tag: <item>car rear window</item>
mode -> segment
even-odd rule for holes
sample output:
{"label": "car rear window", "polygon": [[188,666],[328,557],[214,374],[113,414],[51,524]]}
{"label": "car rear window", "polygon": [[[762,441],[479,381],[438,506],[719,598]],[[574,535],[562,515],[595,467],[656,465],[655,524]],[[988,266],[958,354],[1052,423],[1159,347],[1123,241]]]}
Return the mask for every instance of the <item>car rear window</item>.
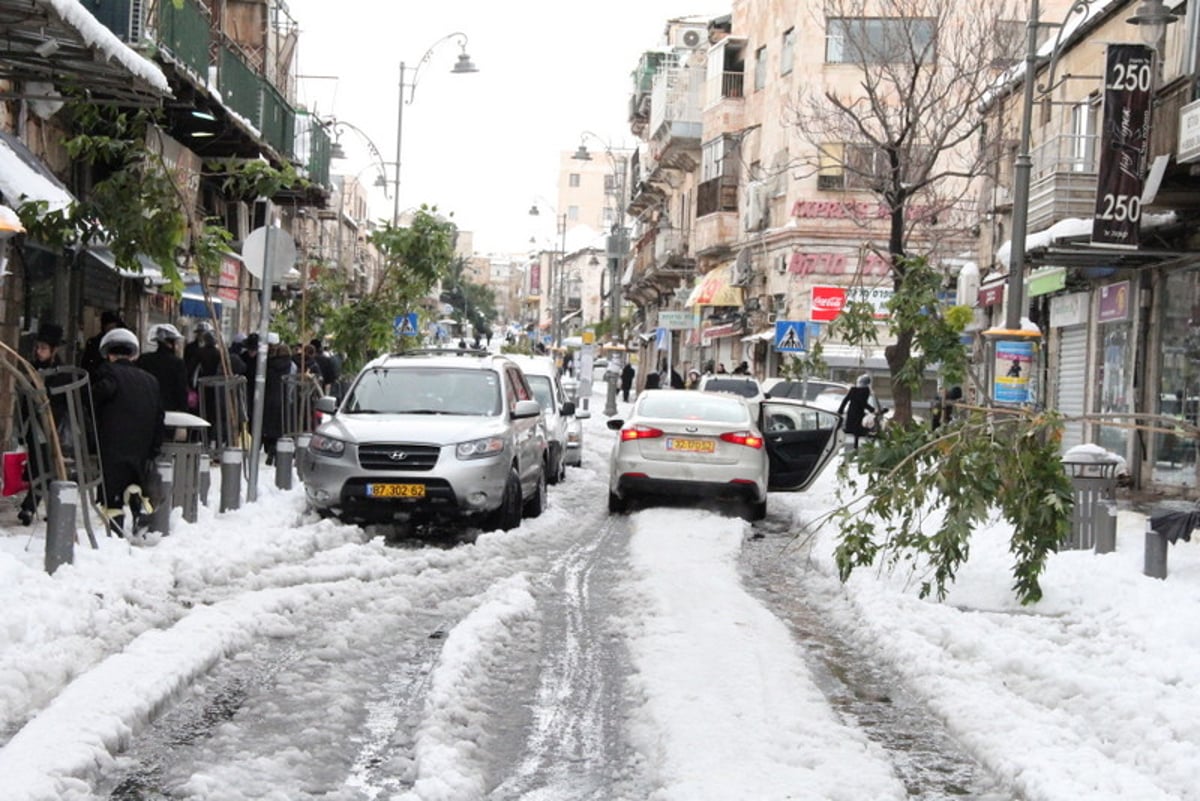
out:
{"label": "car rear window", "polygon": [[703,384],[704,391],[724,392],[750,398],[759,394],[759,386],[755,381],[742,379],[733,379],[711,378]]}
{"label": "car rear window", "polygon": [[645,396],[638,407],[638,412],[641,416],[669,419],[687,419],[729,423],[746,423],[749,418],[748,411],[742,402],[732,398],[727,399],[682,391],[677,391]]}

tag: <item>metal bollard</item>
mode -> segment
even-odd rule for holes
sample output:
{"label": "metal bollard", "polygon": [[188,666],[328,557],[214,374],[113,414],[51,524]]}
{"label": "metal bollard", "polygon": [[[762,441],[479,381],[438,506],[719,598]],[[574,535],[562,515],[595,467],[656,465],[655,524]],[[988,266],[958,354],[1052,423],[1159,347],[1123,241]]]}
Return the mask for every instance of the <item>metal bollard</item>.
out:
{"label": "metal bollard", "polygon": [[1108,501],[1102,501],[1095,504],[1093,509],[1094,553],[1099,554],[1113,553],[1116,549],[1117,505]]}
{"label": "metal bollard", "polygon": [[1167,552],[1168,544],[1165,538],[1151,528],[1148,522],[1145,537],[1144,564],[1144,575],[1154,578],[1165,579],[1167,575]]}
{"label": "metal bollard", "polygon": [[73,563],[76,511],[79,501],[78,485],[74,482],[68,481],[51,481],[47,501],[48,520],[47,524],[45,554],[45,570],[52,575],[60,565]]}
{"label": "metal bollard", "polygon": [[175,478],[175,464],[173,460],[157,460],[156,467],[159,478],[160,490],[159,497],[152,499],[154,510],[151,515],[149,529],[167,536],[170,532],[170,519],[173,506],[172,502]]}
{"label": "metal bollard", "polygon": [[[198,498],[200,503],[205,506],[208,506],[208,501],[211,484],[211,458],[207,453],[202,453],[198,458],[199,463]],[[189,522],[196,522],[194,514]]]}
{"label": "metal bollard", "polygon": [[296,457],[294,461],[298,477],[303,481],[305,476],[305,464],[311,439],[311,434],[303,433],[296,436]]}
{"label": "metal bollard", "polygon": [[282,437],[276,442],[275,463],[275,484],[277,488],[287,490],[292,488],[293,465],[295,449],[295,442],[289,437]]}
{"label": "metal bollard", "polygon": [[241,495],[241,485],[242,465],[244,453],[241,449],[228,448],[222,451],[220,468],[221,476],[220,501],[219,511],[223,512],[240,509]]}

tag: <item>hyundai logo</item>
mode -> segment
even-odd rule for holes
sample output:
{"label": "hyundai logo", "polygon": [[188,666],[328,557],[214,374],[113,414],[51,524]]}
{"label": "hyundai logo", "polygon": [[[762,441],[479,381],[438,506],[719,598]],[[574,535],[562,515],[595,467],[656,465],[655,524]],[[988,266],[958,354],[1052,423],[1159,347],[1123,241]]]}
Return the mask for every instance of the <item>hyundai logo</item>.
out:
{"label": "hyundai logo", "polygon": [[408,455],[405,451],[393,451],[388,454],[389,461],[398,462],[406,460]]}

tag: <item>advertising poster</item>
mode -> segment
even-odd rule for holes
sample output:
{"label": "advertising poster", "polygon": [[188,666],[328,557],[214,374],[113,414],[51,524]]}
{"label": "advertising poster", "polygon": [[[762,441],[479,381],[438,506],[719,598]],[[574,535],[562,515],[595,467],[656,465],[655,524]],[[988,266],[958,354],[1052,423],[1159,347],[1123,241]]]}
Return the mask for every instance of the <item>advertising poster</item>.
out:
{"label": "advertising poster", "polygon": [[1096,197],[1091,242],[1110,246],[1134,248],[1138,247],[1143,185],[1143,168],[1150,138],[1150,102],[1154,70],[1154,49],[1143,45],[1125,44],[1108,44],[1107,49],[1104,100]]}
{"label": "advertising poster", "polygon": [[1031,403],[1033,399],[1031,395],[1032,380],[1036,365],[1034,359],[1034,342],[996,342],[993,396],[996,403],[1017,404],[1021,405]]}

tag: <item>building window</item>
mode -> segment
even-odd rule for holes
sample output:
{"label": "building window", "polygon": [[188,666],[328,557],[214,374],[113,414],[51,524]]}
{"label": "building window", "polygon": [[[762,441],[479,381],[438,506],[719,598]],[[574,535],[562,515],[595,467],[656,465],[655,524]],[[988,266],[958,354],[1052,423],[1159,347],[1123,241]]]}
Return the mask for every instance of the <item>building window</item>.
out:
{"label": "building window", "polygon": [[737,167],[738,159],[738,150],[736,141],[731,136],[722,136],[702,144],[701,178],[702,182],[721,177],[730,177],[736,180],[739,174]]}
{"label": "building window", "polygon": [[862,64],[881,63],[926,63],[934,61],[935,20],[922,18],[829,18],[827,25],[826,63]]}
{"label": "building window", "polygon": [[569,220],[574,221],[578,221],[580,216],[580,210],[578,206],[573,205],[568,207],[567,216]]}
{"label": "building window", "polygon": [[780,74],[785,75],[790,74],[793,69],[795,37],[795,28],[791,28],[783,33],[782,37],[780,57]]}
{"label": "building window", "polygon": [[1070,171],[1075,172],[1093,172],[1097,171],[1096,150],[1098,135],[1100,97],[1097,92],[1086,100],[1071,107]]}
{"label": "building window", "polygon": [[766,79],[766,69],[767,49],[764,45],[756,50],[755,59],[754,88],[757,92],[765,87]]}
{"label": "building window", "polygon": [[570,173],[568,177],[569,183],[570,188],[577,188],[581,186],[581,177],[579,173]]}

